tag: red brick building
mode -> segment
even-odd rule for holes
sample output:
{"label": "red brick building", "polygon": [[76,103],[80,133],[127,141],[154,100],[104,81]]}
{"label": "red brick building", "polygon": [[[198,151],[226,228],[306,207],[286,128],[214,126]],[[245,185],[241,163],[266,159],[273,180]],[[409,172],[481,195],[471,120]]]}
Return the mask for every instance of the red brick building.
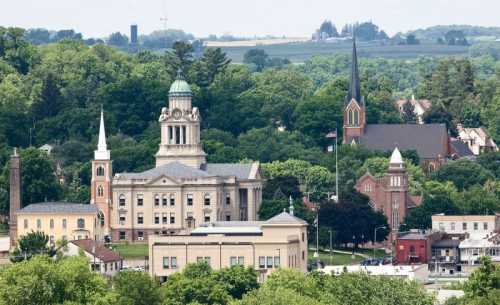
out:
{"label": "red brick building", "polygon": [[382,211],[387,218],[391,231],[389,238],[390,241],[394,241],[400,225],[408,213],[409,209],[420,204],[421,201],[419,196],[410,196],[408,184],[408,176],[401,153],[396,147],[391,156],[388,169],[385,175],[381,177],[376,177],[368,172],[357,181],[355,188],[360,192],[366,195],[370,198],[370,204],[374,210]]}
{"label": "red brick building", "polygon": [[398,264],[424,264],[428,262],[431,256],[431,246],[430,237],[426,234],[411,232],[400,236],[396,240],[396,251],[395,255]]}

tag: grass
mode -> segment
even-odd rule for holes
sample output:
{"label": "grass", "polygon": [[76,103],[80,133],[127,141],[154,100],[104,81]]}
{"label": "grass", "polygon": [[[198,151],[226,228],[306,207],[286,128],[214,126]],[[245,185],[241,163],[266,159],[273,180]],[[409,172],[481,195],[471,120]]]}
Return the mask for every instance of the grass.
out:
{"label": "grass", "polygon": [[[316,55],[332,56],[338,54],[350,54],[353,45],[349,42],[341,43],[327,43],[301,42],[299,43],[292,43],[269,45],[249,46],[227,47],[222,47],[223,50],[233,62],[240,63],[243,61],[243,55],[250,49],[258,48],[264,50],[272,57],[285,57],[296,63],[301,63]],[[358,57],[374,57],[410,59],[425,55],[438,56],[468,56],[469,46],[452,46],[436,44],[406,45],[381,45],[377,43],[361,42],[358,45]]]}
{"label": "grass", "polygon": [[112,249],[116,251],[125,259],[144,259],[144,257],[149,255],[148,252],[148,244],[112,244]]}
{"label": "grass", "polygon": [[[350,265],[357,264],[363,260],[364,258],[358,255],[355,256],[353,260],[351,254],[337,253],[334,252],[332,256],[327,252],[321,251],[319,253],[319,257],[322,262],[328,265]],[[311,262],[315,262],[316,260],[313,255],[314,255],[314,251],[310,250],[308,256],[309,254],[309,261]]]}

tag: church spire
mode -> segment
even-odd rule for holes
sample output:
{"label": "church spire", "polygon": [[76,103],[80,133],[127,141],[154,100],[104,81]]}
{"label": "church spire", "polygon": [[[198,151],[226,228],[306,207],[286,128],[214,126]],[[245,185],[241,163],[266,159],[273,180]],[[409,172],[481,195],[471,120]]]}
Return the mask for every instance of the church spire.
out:
{"label": "church spire", "polygon": [[100,126],[99,130],[99,134],[97,150],[95,151],[94,152],[94,159],[97,160],[109,160],[110,158],[110,152],[107,148],[105,130],[104,122],[103,109],[101,108]]}
{"label": "church spire", "polygon": [[361,102],[361,96],[360,83],[358,66],[357,57],[356,43],[355,36],[353,36],[352,62],[351,71],[349,90],[347,97],[347,103],[351,101],[354,98],[358,103]]}

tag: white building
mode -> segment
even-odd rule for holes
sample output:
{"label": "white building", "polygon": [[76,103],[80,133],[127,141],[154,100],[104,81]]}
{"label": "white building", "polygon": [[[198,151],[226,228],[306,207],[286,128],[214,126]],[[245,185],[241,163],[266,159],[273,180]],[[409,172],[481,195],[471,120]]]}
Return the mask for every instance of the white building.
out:
{"label": "white building", "polygon": [[472,238],[481,239],[485,236],[492,233],[500,227],[500,219],[499,215],[451,215],[437,214],[432,216],[432,230],[443,232],[449,234],[468,234]]}
{"label": "white building", "polygon": [[487,134],[486,130],[482,127],[476,128],[464,128],[461,123],[457,125],[458,137],[459,139],[467,144],[470,150],[476,155],[486,152],[495,151],[499,151],[498,147],[491,137]]}
{"label": "white building", "polygon": [[409,102],[414,108],[414,112],[417,118],[417,122],[420,124],[424,124],[423,117],[425,113],[432,105],[432,103],[428,100],[424,99],[420,100],[416,100],[414,96],[412,96],[411,100],[407,100],[405,99],[396,101],[396,105],[400,112],[403,113],[404,109],[404,105]]}
{"label": "white building", "polygon": [[484,256],[489,256],[493,262],[500,262],[500,235],[497,233],[492,233],[480,239],[476,238],[470,238],[465,240],[461,242],[459,246],[460,252],[460,257],[463,267],[479,265],[479,259]]}
{"label": "white building", "polygon": [[90,239],[83,240],[75,240],[68,243],[67,248],[64,252],[64,255],[69,256],[78,256],[82,251],[89,260],[90,264],[92,270],[97,271],[106,276],[112,276],[122,269],[123,265],[123,258],[117,253],[109,249],[103,244]]}
{"label": "white building", "polygon": [[428,266],[424,263],[419,265],[388,265],[366,266],[356,265],[342,266],[344,265],[327,266],[319,270],[325,273],[333,275],[339,275],[345,272],[352,273],[363,272],[373,276],[379,276],[409,280],[414,280],[423,283],[427,282],[429,275]]}

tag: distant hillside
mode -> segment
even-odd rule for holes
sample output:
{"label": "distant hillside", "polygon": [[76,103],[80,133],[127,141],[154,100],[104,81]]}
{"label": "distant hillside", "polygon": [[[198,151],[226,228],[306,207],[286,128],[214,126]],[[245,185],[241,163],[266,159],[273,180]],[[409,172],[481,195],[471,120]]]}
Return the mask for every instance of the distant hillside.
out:
{"label": "distant hillside", "polygon": [[487,27],[467,25],[438,25],[427,28],[410,31],[409,30],[408,34],[414,34],[418,39],[423,40],[435,41],[438,39],[443,37],[448,31],[453,30],[458,30],[464,33],[468,40],[472,41],[489,40],[494,40],[500,38],[500,27]]}

